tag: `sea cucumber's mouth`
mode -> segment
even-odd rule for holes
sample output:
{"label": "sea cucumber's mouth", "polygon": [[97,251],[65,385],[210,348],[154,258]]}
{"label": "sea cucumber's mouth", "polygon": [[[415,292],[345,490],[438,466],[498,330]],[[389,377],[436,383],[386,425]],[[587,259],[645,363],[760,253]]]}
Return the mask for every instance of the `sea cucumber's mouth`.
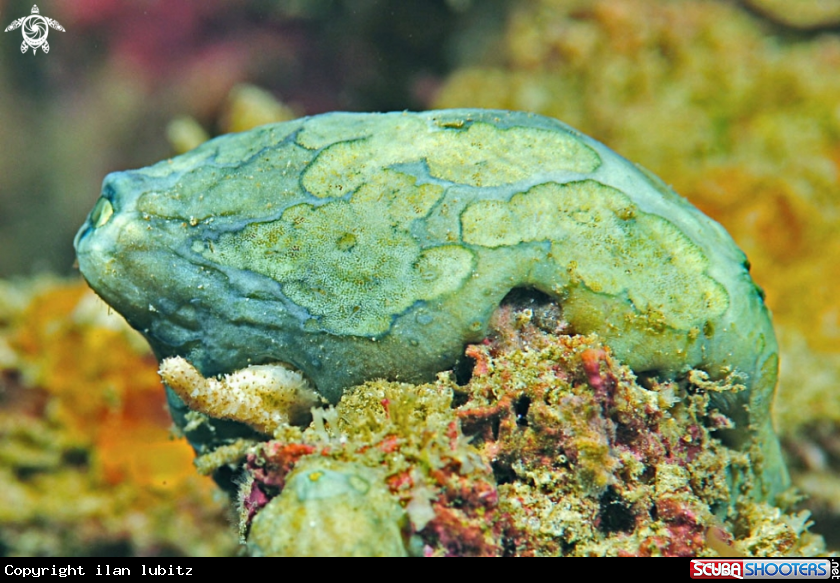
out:
{"label": "sea cucumber's mouth", "polygon": [[74,248],[79,252],[80,243],[91,233],[109,222],[115,211],[114,206],[110,200],[103,196],[101,196],[88,216],[85,222],[76,235],[74,239]]}
{"label": "sea cucumber's mouth", "polygon": [[98,228],[106,224],[114,213],[114,207],[110,200],[104,197],[100,197],[90,214],[90,221],[93,225],[93,229]]}

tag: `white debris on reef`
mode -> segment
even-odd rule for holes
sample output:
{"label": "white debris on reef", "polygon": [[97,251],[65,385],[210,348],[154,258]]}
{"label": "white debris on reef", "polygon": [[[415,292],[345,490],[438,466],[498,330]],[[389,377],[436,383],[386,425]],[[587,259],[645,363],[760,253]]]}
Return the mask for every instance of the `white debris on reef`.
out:
{"label": "white debris on reef", "polygon": [[206,378],[183,357],[172,357],[162,360],[159,373],[164,382],[193,409],[214,417],[242,422],[263,433],[271,435],[276,429],[292,422],[320,402],[320,397],[313,391],[300,373],[281,364],[251,366],[220,378]]}

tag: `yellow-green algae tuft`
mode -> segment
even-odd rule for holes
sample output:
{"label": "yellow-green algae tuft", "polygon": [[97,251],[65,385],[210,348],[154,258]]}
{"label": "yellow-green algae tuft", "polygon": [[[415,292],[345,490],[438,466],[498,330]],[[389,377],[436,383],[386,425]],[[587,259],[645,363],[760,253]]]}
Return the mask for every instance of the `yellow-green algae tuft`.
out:
{"label": "yellow-green algae tuft", "polygon": [[760,14],[776,22],[793,28],[809,30],[835,27],[840,25],[840,3],[835,0],[799,0],[794,3],[783,0],[744,0],[745,4]]}

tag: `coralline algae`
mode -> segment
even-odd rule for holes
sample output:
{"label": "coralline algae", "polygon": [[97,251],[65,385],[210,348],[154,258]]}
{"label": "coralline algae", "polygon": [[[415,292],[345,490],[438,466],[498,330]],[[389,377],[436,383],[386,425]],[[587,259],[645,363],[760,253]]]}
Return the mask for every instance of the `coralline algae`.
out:
{"label": "coralline algae", "polygon": [[[692,371],[684,381],[651,381],[642,388],[628,367],[620,365],[596,336],[564,335],[552,302],[536,294],[515,294],[507,298],[492,320],[488,339],[465,350],[475,361],[472,378],[460,386],[451,372],[439,374],[436,382],[422,385],[380,381],[369,382],[346,392],[336,406],[314,411],[314,422],[304,429],[289,426],[269,441],[232,444],[200,457],[197,464],[205,471],[235,465],[242,468],[238,501],[241,534],[254,554],[286,555],[319,554],[407,554],[429,556],[708,556],[742,554],[749,556],[813,556],[824,548],[820,539],[807,532],[808,513],[787,514],[765,502],[744,496],[743,486],[754,483],[753,451],[741,453],[722,444],[716,434],[730,423],[711,402],[715,394],[740,390],[729,381],[711,382],[703,371]],[[394,498],[405,511],[402,518],[395,508]],[[351,535],[342,526],[357,523]]]}
{"label": "coralline algae", "polygon": [[[376,378],[415,382],[429,380],[455,363],[466,345],[484,338],[491,315],[511,289],[533,288],[558,300],[574,334],[597,333],[635,373],[677,379],[698,368],[715,380],[737,373],[746,390],[720,403],[736,424],[729,441],[745,449],[755,442],[761,450],[763,483],[768,495],[781,491],[789,483],[769,417],[778,366],[776,341],[761,291],[750,278],[746,258],[722,227],[698,211],[654,176],[561,122],[536,115],[503,111],[463,109],[417,113],[362,114],[334,113],[261,127],[249,132],[217,138],[184,155],[141,170],[113,173],[105,179],[102,196],[75,240],[80,267],[90,285],[148,339],[159,358],[183,356],[205,377],[278,361],[299,370],[321,395],[335,403],[346,388]],[[184,402],[169,393],[176,417]]]}

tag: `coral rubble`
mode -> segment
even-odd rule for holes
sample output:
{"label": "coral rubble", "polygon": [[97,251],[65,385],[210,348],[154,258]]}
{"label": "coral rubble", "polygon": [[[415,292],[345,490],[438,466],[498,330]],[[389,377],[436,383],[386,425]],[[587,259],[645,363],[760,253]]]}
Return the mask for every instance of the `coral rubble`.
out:
{"label": "coral rubble", "polygon": [[[342,542],[342,520],[384,525],[382,546],[363,549],[369,554],[409,554],[430,556],[573,555],[710,556],[728,552],[759,556],[820,553],[823,542],[807,532],[807,514],[789,514],[750,497],[758,451],[742,452],[725,446],[717,434],[731,425],[716,403],[728,393],[744,389],[731,379],[714,382],[698,370],[684,382],[639,379],[595,336],[566,335],[557,308],[549,304],[529,308],[505,306],[494,317],[495,331],[486,342],[466,349],[474,371],[468,383],[459,386],[453,373],[442,373],[435,383],[423,385],[371,381],[348,392],[334,408],[315,409],[313,422],[305,429],[290,427],[267,442],[239,445],[233,455],[206,454],[205,468],[232,466],[241,468],[239,500],[241,531],[258,554],[320,551],[353,554]],[[337,472],[329,496],[301,495],[297,489],[328,471]],[[377,493],[363,497],[344,483],[355,475],[376,483]],[[401,529],[401,547],[395,547],[395,533]]]}

